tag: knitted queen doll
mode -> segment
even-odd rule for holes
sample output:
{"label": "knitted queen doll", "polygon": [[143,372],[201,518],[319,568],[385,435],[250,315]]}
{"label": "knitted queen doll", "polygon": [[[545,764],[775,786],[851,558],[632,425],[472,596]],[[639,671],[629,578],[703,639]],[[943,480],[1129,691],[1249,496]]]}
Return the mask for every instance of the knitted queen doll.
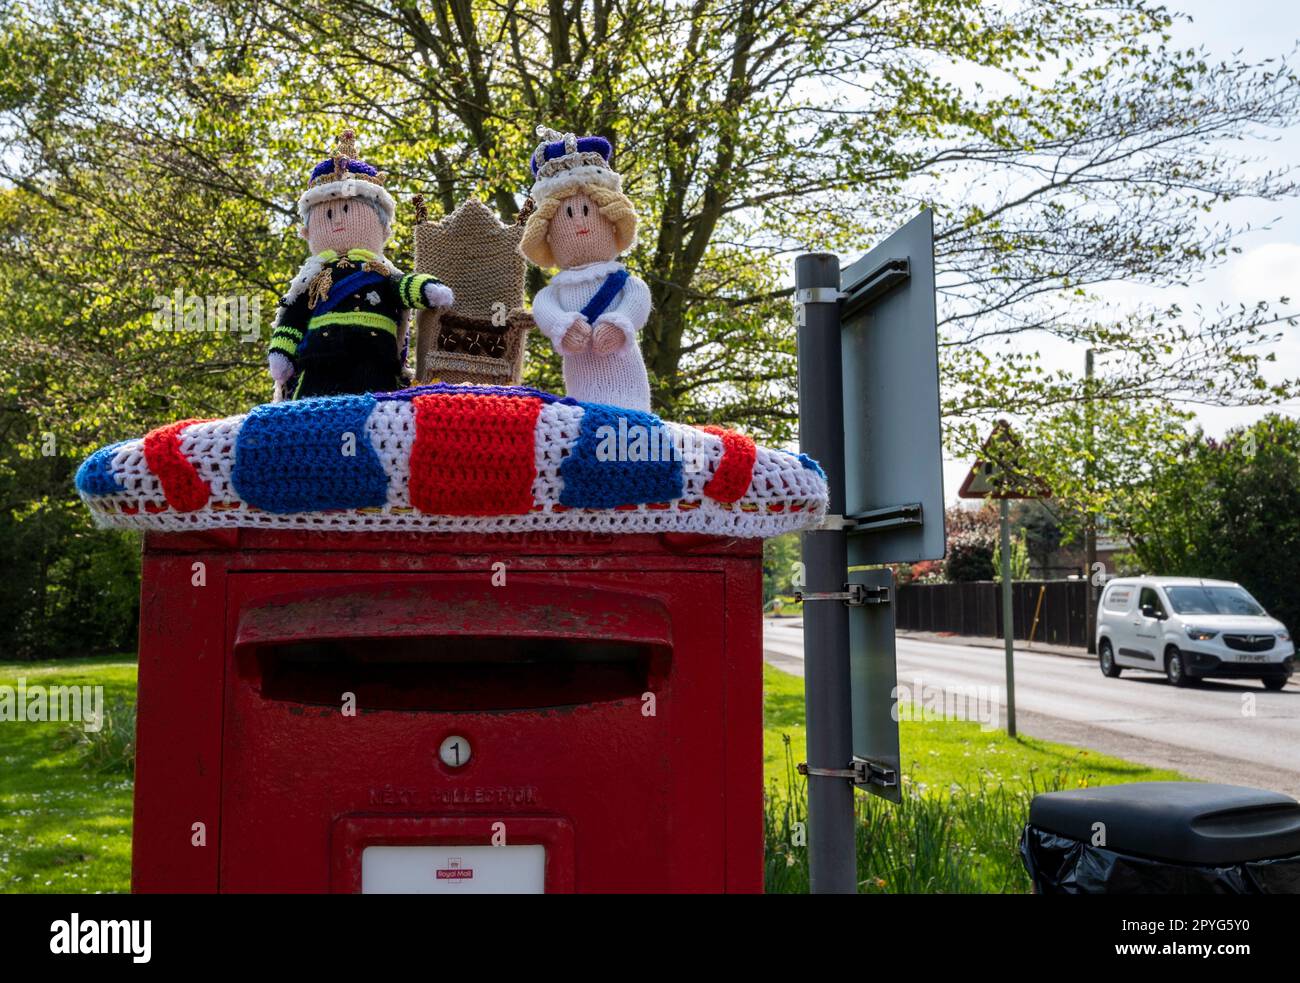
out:
{"label": "knitted queen doll", "polygon": [[409,310],[451,306],[454,299],[451,291],[430,274],[401,274],[382,255],[391,231],[396,204],[383,186],[384,175],[356,156],[353,131],[345,130],[334,155],[316,166],[298,203],[301,231],[312,253],[281,300],[273,326],[268,361],[277,399],[384,391],[402,387],[407,350]]}
{"label": "knitted queen doll", "polygon": [[645,411],[650,409],[649,384],[637,337],[651,311],[650,293],[644,282],[627,271],[618,258],[634,241],[637,218],[629,200],[622,194],[620,175],[609,165],[613,147],[599,135],[581,138],[538,126],[542,141],[530,159],[534,181],[530,196],[531,205],[520,246],[521,253],[539,267],[560,269],[534,297],[532,312],[536,325],[562,357],[566,393],[579,400]]}

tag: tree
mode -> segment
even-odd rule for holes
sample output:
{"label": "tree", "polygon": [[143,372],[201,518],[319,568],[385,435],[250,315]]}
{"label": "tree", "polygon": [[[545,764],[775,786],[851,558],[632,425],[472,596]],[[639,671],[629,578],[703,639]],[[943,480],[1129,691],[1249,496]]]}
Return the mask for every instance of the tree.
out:
{"label": "tree", "polygon": [[1052,555],[1066,542],[1068,532],[1058,515],[1055,505],[1039,500],[1030,500],[1013,501],[1010,516],[1012,527],[1021,530],[1027,557],[1042,571],[1046,572]]}
{"label": "tree", "polygon": [[[1201,226],[1204,207],[1241,196],[1278,198],[1296,191],[1285,175],[1244,169],[1226,142],[1294,122],[1300,85],[1283,62],[1210,61],[1167,44],[1173,14],[1144,0],[986,4],[973,0],[801,0],[702,0],[696,3],[412,0],[400,3],[92,0],[76,5],[40,0],[3,15],[0,172],[22,197],[22,235],[10,245],[76,300],[103,299],[86,331],[74,317],[57,321],[90,376],[129,382],[134,368],[174,376],[136,396],[153,412],[160,402],[209,402],[206,382],[237,381],[260,395],[259,347],[215,339],[187,345],[133,339],[151,297],[174,286],[179,271],[197,287],[272,291],[296,265],[291,203],[309,161],[326,152],[343,116],[357,125],[398,186],[450,207],[466,194],[481,193],[509,220],[520,205],[536,122],[611,133],[629,188],[644,210],[643,234],[631,260],[651,285],[656,311],[642,338],[658,410],[681,419],[738,423],[777,441],[793,435],[793,343],[787,282],[789,253],[807,246],[859,250],[925,202],[939,213],[938,258],[944,294],[945,409],[956,424],[995,408],[1010,412],[1078,402],[1082,390],[1069,379],[1043,378],[1034,355],[995,352],[990,343],[1037,332],[1126,350],[1131,371],[1099,396],[1186,392],[1217,402],[1276,398],[1292,388],[1259,386],[1256,348],[1278,316],[1268,308],[1190,319],[1173,310],[1099,322],[1079,316],[1081,293],[1113,279],[1162,285],[1182,281],[1225,256],[1236,229]],[[1002,79],[998,94],[951,82],[947,65],[972,65]],[[111,290],[94,292],[106,248],[122,261]],[[529,366],[537,378],[555,379],[555,361],[537,344]],[[69,417],[103,393],[64,393]],[[99,350],[106,335],[127,344]]]}
{"label": "tree", "polygon": [[[1269,402],[1296,392],[1294,382],[1263,383],[1260,351],[1287,312],[1264,303],[1234,311],[1143,310],[1093,317],[1088,292],[1110,280],[1159,286],[1185,282],[1229,255],[1237,229],[1203,223],[1207,208],[1243,196],[1277,200],[1297,192],[1288,175],[1243,165],[1244,140],[1296,122],[1300,82],[1283,61],[1221,61],[1170,47],[1171,13],[1147,0],[1044,0],[991,4],[970,0],[699,0],[690,4],[644,0],[363,0],[343,4],[314,0],[37,0],[0,9],[0,304],[23,315],[0,321],[3,452],[22,470],[40,433],[54,432],[69,466],[86,447],[186,416],[224,416],[267,398],[263,346],[274,299],[302,258],[292,208],[308,168],[327,153],[344,119],[359,129],[365,153],[384,166],[399,193],[421,192],[443,210],[476,193],[511,221],[522,202],[537,122],[608,135],[644,222],[630,262],[651,286],[656,310],[642,337],[656,409],[680,421],[736,424],[773,443],[793,440],[796,420],[790,253],[810,247],[857,253],[925,204],[935,208],[942,309],[944,405],[950,448],[965,454],[995,411],[1064,422],[1081,407],[1185,397],[1213,403]],[[261,303],[263,336],[154,328],[156,300],[178,291],[207,300],[235,295]],[[1045,335],[1122,351],[1124,372],[1090,383],[1042,369],[1033,339]],[[534,336],[527,381],[558,387],[558,359]],[[999,79],[996,91],[953,81],[954,65]],[[408,243],[410,213],[403,209],[394,241]]]}
{"label": "tree", "polygon": [[1178,459],[1163,462],[1132,495],[1130,506],[1118,520],[1147,573],[1225,579],[1240,582],[1274,615],[1294,630],[1300,625],[1300,603],[1295,586],[1300,580],[1300,421],[1273,414],[1253,426],[1235,429],[1222,442],[1206,438],[1199,430],[1186,442]]}
{"label": "tree", "polygon": [[71,475],[69,458],[56,452],[27,458],[11,453],[12,445],[0,434],[0,516],[0,570],[4,571],[6,589],[0,593],[0,650],[6,658],[47,658],[133,650],[138,608],[139,536],[94,530],[79,500],[68,501],[66,487]]}
{"label": "tree", "polygon": [[[996,430],[991,446],[993,456],[1016,477],[1016,485],[1030,491],[1039,486],[1045,496],[1038,508],[1053,520],[1043,524],[1040,546],[1082,543],[1089,515],[1103,526],[1131,510],[1132,495],[1147,482],[1154,470],[1170,467],[1180,461],[1188,436],[1189,413],[1160,400],[1124,400],[1090,396],[1081,403],[1064,403],[1041,411],[1012,439],[1002,439]],[[1024,503],[1016,523],[1023,527],[1030,504]],[[1038,521],[1028,523],[1038,529]]]}

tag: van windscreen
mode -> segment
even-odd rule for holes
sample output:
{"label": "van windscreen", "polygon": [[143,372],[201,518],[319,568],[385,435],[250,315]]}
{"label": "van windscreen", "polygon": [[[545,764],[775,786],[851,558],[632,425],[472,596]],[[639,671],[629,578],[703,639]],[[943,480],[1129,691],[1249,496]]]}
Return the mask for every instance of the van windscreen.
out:
{"label": "van windscreen", "polygon": [[1262,616],[1267,612],[1242,588],[1236,587],[1194,585],[1196,586],[1173,586],[1164,588],[1176,613],[1186,614]]}

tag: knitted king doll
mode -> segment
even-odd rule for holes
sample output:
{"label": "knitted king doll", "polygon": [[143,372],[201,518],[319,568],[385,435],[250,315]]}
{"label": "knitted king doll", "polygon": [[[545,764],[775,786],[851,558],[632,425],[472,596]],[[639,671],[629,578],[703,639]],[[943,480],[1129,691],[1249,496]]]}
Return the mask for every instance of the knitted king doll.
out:
{"label": "knitted king doll", "polygon": [[406,358],[409,310],[451,306],[454,299],[451,291],[430,274],[401,274],[383,255],[391,230],[396,204],[383,186],[384,175],[357,157],[352,130],[345,130],[333,156],[317,165],[297,206],[302,225],[300,232],[312,252],[281,301],[272,329],[268,370],[276,386],[276,399],[383,391],[401,388]]}
{"label": "knitted king doll", "polygon": [[637,338],[651,311],[650,293],[643,281],[628,272],[618,258],[634,241],[637,218],[630,201],[621,193],[621,176],[610,167],[611,145],[603,136],[581,137],[538,126],[542,141],[530,159],[533,178],[528,216],[520,246],[523,255],[540,267],[560,269],[534,297],[532,312],[536,325],[562,357],[566,393],[575,399],[649,412],[650,396],[646,369]]}

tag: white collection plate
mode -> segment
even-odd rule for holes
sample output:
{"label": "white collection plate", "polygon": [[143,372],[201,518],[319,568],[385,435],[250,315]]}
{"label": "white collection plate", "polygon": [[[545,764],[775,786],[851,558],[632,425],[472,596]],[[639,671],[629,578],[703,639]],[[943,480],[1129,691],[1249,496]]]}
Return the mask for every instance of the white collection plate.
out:
{"label": "white collection plate", "polygon": [[362,852],[362,893],[391,894],[465,894],[544,893],[545,867],[545,847],[541,845],[518,845],[514,846],[367,846]]}

